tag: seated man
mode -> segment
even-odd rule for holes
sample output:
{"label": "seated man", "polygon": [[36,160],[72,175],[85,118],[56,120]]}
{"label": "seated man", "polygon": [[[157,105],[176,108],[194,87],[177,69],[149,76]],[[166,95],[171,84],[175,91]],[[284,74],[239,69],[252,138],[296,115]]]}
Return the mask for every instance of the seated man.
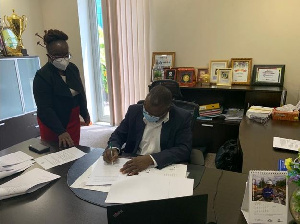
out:
{"label": "seated man", "polygon": [[[169,89],[160,85],[151,89],[143,104],[130,105],[124,119],[112,134],[109,140],[109,147],[103,152],[103,158],[106,162],[111,163],[118,159],[118,155],[122,152],[140,155],[125,163],[120,171],[125,174],[132,175],[136,174],[152,165],[160,169],[172,164],[189,161],[192,143],[191,120],[192,115],[187,111],[172,104],[172,95]],[[126,143],[124,149],[120,148]]]}

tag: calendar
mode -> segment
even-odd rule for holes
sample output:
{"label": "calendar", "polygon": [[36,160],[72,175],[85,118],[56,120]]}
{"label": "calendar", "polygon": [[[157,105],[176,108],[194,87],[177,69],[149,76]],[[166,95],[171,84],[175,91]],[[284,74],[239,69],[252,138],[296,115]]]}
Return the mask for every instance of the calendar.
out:
{"label": "calendar", "polygon": [[251,170],[249,173],[248,180],[246,184],[245,192],[241,210],[246,219],[247,223],[281,223],[279,224],[287,223],[288,205],[288,198],[287,175],[287,171],[277,171],[255,170]]}

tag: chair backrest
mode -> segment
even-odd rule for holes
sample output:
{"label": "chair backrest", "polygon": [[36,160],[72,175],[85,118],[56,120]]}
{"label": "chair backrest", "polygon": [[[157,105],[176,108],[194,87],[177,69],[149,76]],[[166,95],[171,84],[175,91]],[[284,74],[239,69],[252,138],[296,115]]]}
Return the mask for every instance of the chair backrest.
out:
{"label": "chair backrest", "polygon": [[176,106],[184,109],[190,112],[192,115],[191,127],[193,130],[194,125],[196,120],[199,115],[199,105],[195,103],[186,101],[177,100],[173,100],[174,105],[176,105]]}
{"label": "chair backrest", "polygon": [[176,81],[172,80],[155,80],[157,81],[153,81],[151,85],[149,87],[149,91],[154,87],[158,85],[162,85],[169,89],[171,91],[173,98],[174,99],[179,100],[183,98],[182,94],[181,93],[179,85]]}
{"label": "chair backrest", "polygon": [[[176,100],[174,100],[172,101],[175,106],[179,107],[188,111],[192,114],[191,127],[193,129],[195,122],[199,114],[199,105],[195,103],[186,101]],[[144,100],[140,100],[136,103],[139,104],[143,104],[144,102]]]}

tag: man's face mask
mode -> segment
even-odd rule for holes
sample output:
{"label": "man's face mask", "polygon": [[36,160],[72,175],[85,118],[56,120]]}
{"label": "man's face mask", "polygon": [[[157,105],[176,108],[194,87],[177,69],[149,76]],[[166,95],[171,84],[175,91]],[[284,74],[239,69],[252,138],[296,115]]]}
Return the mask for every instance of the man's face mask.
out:
{"label": "man's face mask", "polygon": [[149,122],[155,122],[159,121],[160,117],[152,116],[146,111],[144,107],[143,108],[143,115],[145,119]]}

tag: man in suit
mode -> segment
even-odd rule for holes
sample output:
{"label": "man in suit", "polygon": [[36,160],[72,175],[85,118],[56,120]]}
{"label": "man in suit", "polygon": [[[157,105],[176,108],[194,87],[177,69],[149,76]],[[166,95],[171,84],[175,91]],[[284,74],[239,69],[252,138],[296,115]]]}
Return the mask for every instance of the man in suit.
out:
{"label": "man in suit", "polygon": [[[103,159],[110,164],[117,160],[119,155],[123,152],[138,155],[126,163],[120,171],[125,174],[133,175],[151,166],[161,169],[169,165],[188,161],[190,156],[192,142],[191,121],[192,115],[187,111],[172,104],[172,94],[169,89],[161,85],[159,85],[151,89],[143,104],[137,104],[129,106],[128,110],[123,120],[118,127],[112,134],[109,140],[107,148],[103,154]],[[124,144],[126,145],[122,148]]]}

